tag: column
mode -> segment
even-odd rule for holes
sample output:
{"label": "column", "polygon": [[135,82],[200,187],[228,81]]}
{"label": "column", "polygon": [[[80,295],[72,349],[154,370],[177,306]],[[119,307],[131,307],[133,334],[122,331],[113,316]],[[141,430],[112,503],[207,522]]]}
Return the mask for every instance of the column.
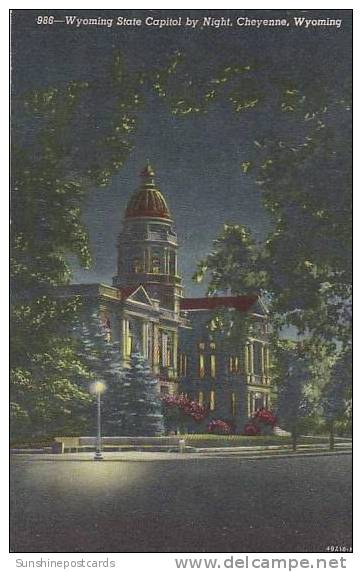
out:
{"label": "column", "polygon": [[143,355],[144,357],[148,358],[151,356],[148,356],[148,340],[149,326],[147,322],[143,322],[142,325],[142,339]]}
{"label": "column", "polygon": [[249,347],[249,369],[251,376],[251,377],[253,381],[254,371],[254,343],[252,342],[250,342]]}
{"label": "column", "polygon": [[248,392],[247,397],[247,405],[248,417],[250,417],[251,413],[251,394],[252,393]]}
{"label": "column", "polygon": [[261,367],[262,383],[265,383],[265,352],[264,343],[262,343],[261,346]]}
{"label": "column", "polygon": [[173,335],[173,346],[172,350],[173,356],[172,355],[173,359],[172,358],[173,363],[174,373],[176,377],[177,375],[177,367],[178,347],[178,336],[177,332],[174,332]]}
{"label": "column", "polygon": [[164,248],[164,249],[163,272],[164,274],[168,274],[168,253],[167,248]]}
{"label": "column", "polygon": [[245,375],[248,376],[249,374],[249,353],[248,342],[247,342],[244,347],[244,367]]}
{"label": "column", "polygon": [[127,357],[127,353],[128,333],[128,320],[124,318],[123,320],[122,318],[122,341],[121,346],[122,350],[121,355],[122,355],[122,359],[125,359]]}
{"label": "column", "polygon": [[146,272],[150,273],[152,270],[151,250],[151,249],[149,246],[147,249],[147,257],[146,268]]}
{"label": "column", "polygon": [[266,365],[266,375],[267,383],[269,383],[270,369],[270,353],[268,345],[266,345],[265,350],[265,354],[266,362],[265,367]]}
{"label": "column", "polygon": [[154,324],[153,329],[153,359],[154,371],[157,372],[159,371],[159,356],[158,339],[159,329],[157,324]]}

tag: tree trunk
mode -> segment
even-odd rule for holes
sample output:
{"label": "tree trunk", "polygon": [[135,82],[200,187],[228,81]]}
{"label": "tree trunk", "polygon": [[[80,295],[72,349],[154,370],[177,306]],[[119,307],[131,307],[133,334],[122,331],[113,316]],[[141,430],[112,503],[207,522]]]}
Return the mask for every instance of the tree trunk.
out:
{"label": "tree trunk", "polygon": [[335,446],[335,424],[333,419],[330,423],[330,427],[329,442],[329,448],[332,452],[334,450]]}
{"label": "tree trunk", "polygon": [[297,450],[297,428],[295,424],[292,429],[292,446],[293,452],[296,452]]}

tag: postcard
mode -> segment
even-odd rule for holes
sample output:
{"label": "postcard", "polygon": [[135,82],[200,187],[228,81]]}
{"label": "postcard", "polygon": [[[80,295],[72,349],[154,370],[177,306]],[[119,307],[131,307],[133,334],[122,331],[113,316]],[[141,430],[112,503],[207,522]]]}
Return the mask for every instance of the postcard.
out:
{"label": "postcard", "polygon": [[309,553],[323,553],[325,567],[342,568],[352,548],[351,214],[352,210],[351,152],[352,10],[252,9],[97,9],[16,9],[11,11],[11,334],[10,406],[11,521],[10,550],[24,567],[23,553],[35,553],[32,566],[53,566],[47,554],[73,553],[69,566],[115,567],[116,553],[178,553],[175,568],[253,568],[271,566],[266,553],[300,553],[291,568],[319,566],[305,559]]}

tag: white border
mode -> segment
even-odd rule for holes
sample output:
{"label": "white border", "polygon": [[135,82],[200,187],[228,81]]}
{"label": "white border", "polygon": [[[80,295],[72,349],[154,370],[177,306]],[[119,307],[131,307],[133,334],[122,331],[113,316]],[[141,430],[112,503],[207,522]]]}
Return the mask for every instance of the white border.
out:
{"label": "white border", "polygon": [[[250,9],[321,9],[331,10],[340,9],[354,9],[354,87],[356,105],[355,118],[355,157],[360,158],[361,114],[358,103],[361,97],[359,68],[361,48],[360,43],[362,24],[358,2],[351,2],[343,8],[340,2],[330,1],[318,2],[307,2],[303,5],[291,6],[290,0],[272,4],[256,0],[247,7],[235,2],[222,3],[213,1],[195,3],[187,1],[181,3],[171,2],[152,2],[135,0],[127,4],[108,3],[107,7],[118,11],[130,9]],[[3,315],[8,316],[8,194],[7,190],[8,170],[8,157],[5,151],[8,147],[8,98],[4,89],[2,91],[1,108],[3,115],[2,128],[0,132],[2,153],[1,157],[2,190],[0,194],[0,211],[2,218],[0,228],[0,246],[2,274],[0,284],[3,307]],[[58,560],[75,560],[82,555],[70,554],[32,554],[26,555],[8,554],[8,516],[5,509],[8,505],[8,476],[5,452],[5,461],[0,472],[1,490],[4,496],[1,505],[3,509],[0,524],[0,564],[2,569],[16,569],[16,559],[20,557],[35,560],[42,556]],[[354,490],[355,496],[354,511],[355,515],[354,542],[354,555],[347,555],[347,570],[360,570],[361,565],[360,534],[359,524],[362,504],[359,484],[359,459],[361,459],[359,439],[360,434],[358,414],[356,415],[355,426],[355,442],[354,463],[355,483]],[[143,570],[169,571],[175,569],[172,554],[116,554],[107,556],[117,561],[117,566],[114,570],[122,569],[127,570],[139,567]],[[1,360],[2,406],[5,410],[0,417],[0,431],[3,441],[3,451],[7,451],[7,417],[8,335],[5,317],[0,334]],[[8,72],[9,30],[8,32],[9,9],[29,9],[28,3],[18,2],[9,7],[2,5],[0,9],[1,74],[3,85],[7,84]],[[356,189],[354,208],[359,223],[361,211],[361,198],[360,171],[356,162],[354,189]],[[355,364],[355,403],[360,403],[361,384],[359,364]],[[362,312],[359,297],[355,295],[355,324],[362,324]],[[361,243],[360,228],[362,224],[355,224],[355,252],[359,254]],[[361,272],[356,257],[355,264],[355,291],[359,292]],[[82,1],[76,4],[78,9],[98,9],[100,4]],[[42,2],[37,3],[38,9],[49,9],[56,6],[49,2]],[[106,554],[86,554],[86,559],[105,559]],[[74,9],[73,3],[65,2],[61,9]],[[284,555],[289,558],[303,558],[303,553]],[[355,343],[358,351],[359,333],[355,327]],[[190,554],[189,557],[197,557],[197,554]],[[264,553],[261,557],[273,556]],[[215,557],[222,558],[221,553]],[[181,557],[188,556],[182,553]],[[251,557],[258,556],[252,553]]]}

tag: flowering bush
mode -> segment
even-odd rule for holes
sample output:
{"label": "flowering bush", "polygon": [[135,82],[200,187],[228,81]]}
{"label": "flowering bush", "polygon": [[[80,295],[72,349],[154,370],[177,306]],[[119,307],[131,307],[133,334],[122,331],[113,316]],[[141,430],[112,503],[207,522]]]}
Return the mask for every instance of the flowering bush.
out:
{"label": "flowering bush", "polygon": [[212,420],[208,425],[208,431],[209,433],[218,434],[231,434],[233,431],[232,425],[228,422],[219,419],[217,420]]}
{"label": "flowering bush", "polygon": [[208,411],[207,411],[206,407],[200,405],[196,402],[189,399],[182,394],[180,395],[167,395],[162,397],[162,401],[165,407],[173,407],[177,408],[186,415],[191,416],[194,420],[198,422],[203,420],[206,416]]}
{"label": "flowering bush", "polygon": [[194,401],[181,394],[177,395],[166,395],[162,397],[163,411],[164,419],[167,432],[183,432],[187,431],[194,432],[199,432],[203,421],[205,420],[208,414],[208,409]]}
{"label": "flowering bush", "polygon": [[276,416],[269,410],[268,411],[266,408],[262,408],[258,410],[253,414],[252,419],[258,421],[256,422],[261,423],[272,426],[272,427],[276,425],[277,420]]}
{"label": "flowering bush", "polygon": [[261,408],[255,412],[248,421],[244,427],[244,435],[254,436],[262,434],[266,434],[270,433],[272,428],[276,425],[277,419],[275,415],[269,410],[265,408]]}
{"label": "flowering bush", "polygon": [[260,435],[261,431],[260,426],[257,425],[251,422],[247,422],[244,428],[244,434],[250,436],[255,436]]}

